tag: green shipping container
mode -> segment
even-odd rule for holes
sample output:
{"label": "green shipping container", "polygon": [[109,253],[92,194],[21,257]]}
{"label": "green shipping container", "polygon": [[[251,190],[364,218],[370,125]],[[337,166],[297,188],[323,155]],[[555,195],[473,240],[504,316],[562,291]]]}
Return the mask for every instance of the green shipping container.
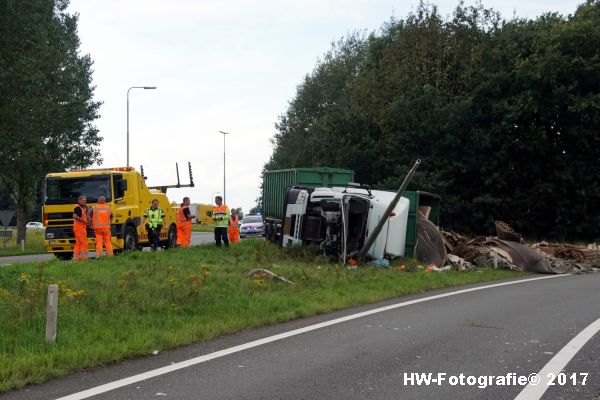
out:
{"label": "green shipping container", "polygon": [[324,167],[319,168],[299,168],[269,171],[265,172],[263,184],[263,213],[266,218],[279,220],[283,218],[284,198],[288,187],[293,185],[315,187],[323,187],[344,186],[349,182],[354,182],[354,171],[350,170]]}

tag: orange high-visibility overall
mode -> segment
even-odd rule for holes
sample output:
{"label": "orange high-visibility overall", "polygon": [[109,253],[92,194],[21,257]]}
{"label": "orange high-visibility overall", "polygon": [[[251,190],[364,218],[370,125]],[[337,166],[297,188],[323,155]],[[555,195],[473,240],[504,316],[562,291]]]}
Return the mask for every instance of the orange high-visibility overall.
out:
{"label": "orange high-visibility overall", "polygon": [[103,245],[107,256],[113,256],[113,253],[111,241],[111,233],[110,229],[111,225],[110,216],[112,211],[108,206],[99,204],[93,208],[92,221],[92,226],[94,230],[96,245],[96,257],[101,257],[102,255]]}
{"label": "orange high-visibility overall", "polygon": [[189,247],[190,245],[192,229],[192,224],[191,220],[188,220],[184,214],[184,210],[189,208],[189,206],[183,206],[178,209],[177,214],[177,225],[176,223],[177,231],[177,242],[180,247]]}
{"label": "orange high-visibility overall", "polygon": [[231,244],[236,244],[239,240],[239,227],[238,220],[239,220],[237,215],[233,215],[229,220],[228,232],[229,240]]}
{"label": "orange high-visibility overall", "polygon": [[[87,227],[87,223],[74,219],[73,228],[75,239],[75,245],[73,255],[73,260],[77,261],[88,259]],[[78,204],[74,207],[80,207],[82,214],[81,218],[87,221],[87,213],[85,208]]]}

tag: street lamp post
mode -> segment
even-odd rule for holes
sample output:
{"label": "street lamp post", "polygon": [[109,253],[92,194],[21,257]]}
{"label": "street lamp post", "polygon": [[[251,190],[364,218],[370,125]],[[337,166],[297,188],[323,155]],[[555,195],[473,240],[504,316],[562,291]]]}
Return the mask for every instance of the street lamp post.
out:
{"label": "street lamp post", "polygon": [[129,116],[129,92],[133,89],[142,89],[147,90],[156,89],[156,87],[154,86],[133,86],[135,87],[130,87],[127,91],[127,151],[127,167],[129,167]]}
{"label": "street lamp post", "polygon": [[224,146],[223,163],[224,168],[223,179],[223,204],[226,204],[226,162],[225,143],[225,139],[226,135],[230,134],[229,132],[219,131],[219,132],[223,134],[223,142]]}

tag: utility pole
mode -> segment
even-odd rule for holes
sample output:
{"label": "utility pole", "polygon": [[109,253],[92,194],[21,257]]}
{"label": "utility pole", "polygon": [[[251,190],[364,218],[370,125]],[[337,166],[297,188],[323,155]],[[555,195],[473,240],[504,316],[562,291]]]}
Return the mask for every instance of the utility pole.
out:
{"label": "utility pole", "polygon": [[138,86],[133,86],[135,87],[130,87],[127,91],[127,144],[126,148],[127,156],[127,165],[125,166],[129,167],[129,115],[129,92],[133,89],[140,89],[149,90],[156,89],[156,87],[154,86],[144,86],[142,87]]}
{"label": "utility pole", "polygon": [[226,154],[225,139],[226,135],[230,134],[229,132],[219,131],[223,136],[223,146],[224,150],[223,157],[223,204],[227,204],[226,201]]}

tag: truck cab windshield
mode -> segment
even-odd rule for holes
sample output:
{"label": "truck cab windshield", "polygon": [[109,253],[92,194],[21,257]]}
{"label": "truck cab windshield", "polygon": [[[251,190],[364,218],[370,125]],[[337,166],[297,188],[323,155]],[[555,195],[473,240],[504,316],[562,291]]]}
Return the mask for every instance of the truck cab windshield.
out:
{"label": "truck cab windshield", "polygon": [[80,195],[86,195],[88,204],[97,202],[99,196],[105,196],[107,202],[112,201],[112,194],[110,182],[110,175],[101,175],[96,176],[73,178],[47,178],[45,204],[75,204]]}

